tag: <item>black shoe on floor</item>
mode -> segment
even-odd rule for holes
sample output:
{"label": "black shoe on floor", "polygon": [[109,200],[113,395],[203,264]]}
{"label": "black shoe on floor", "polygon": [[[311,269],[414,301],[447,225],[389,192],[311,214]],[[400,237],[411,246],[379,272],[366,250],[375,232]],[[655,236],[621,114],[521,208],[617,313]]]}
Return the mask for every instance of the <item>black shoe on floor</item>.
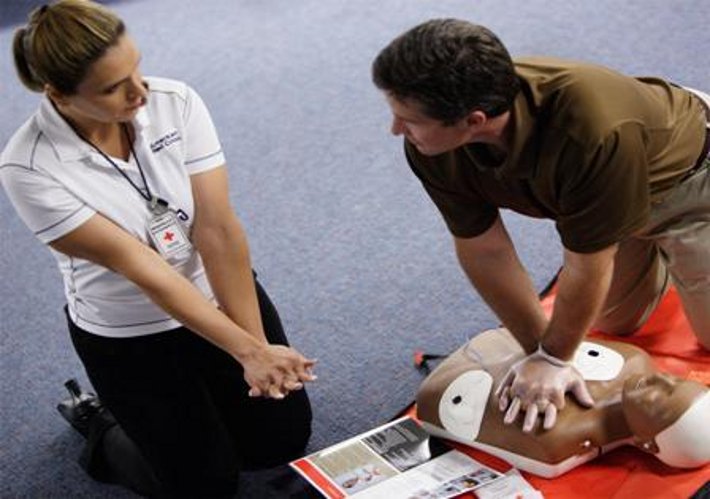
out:
{"label": "black shoe on floor", "polygon": [[57,405],[57,409],[64,419],[81,434],[85,437],[88,437],[90,424],[94,416],[104,410],[103,406],[95,394],[82,391],[78,382],[72,378],[65,382],[65,386],[71,397],[62,401]]}

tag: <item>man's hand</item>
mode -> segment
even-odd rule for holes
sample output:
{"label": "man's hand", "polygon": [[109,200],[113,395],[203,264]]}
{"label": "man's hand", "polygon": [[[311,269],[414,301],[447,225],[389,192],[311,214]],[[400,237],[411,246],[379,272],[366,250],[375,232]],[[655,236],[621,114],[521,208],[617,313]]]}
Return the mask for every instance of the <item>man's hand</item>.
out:
{"label": "man's hand", "polygon": [[571,363],[553,357],[540,348],[511,367],[496,391],[499,401],[500,410],[505,411],[504,424],[512,424],[521,410],[526,412],[522,430],[529,433],[536,426],[538,414],[544,414],[543,429],[548,430],[554,426],[558,412],[564,408],[566,392],[571,391],[582,406],[589,407],[593,406],[594,402],[581,375]]}

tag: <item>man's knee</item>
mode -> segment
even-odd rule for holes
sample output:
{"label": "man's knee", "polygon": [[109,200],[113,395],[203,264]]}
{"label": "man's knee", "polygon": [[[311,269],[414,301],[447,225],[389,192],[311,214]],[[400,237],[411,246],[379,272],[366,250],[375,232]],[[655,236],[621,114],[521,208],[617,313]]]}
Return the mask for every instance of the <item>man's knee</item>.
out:
{"label": "man's knee", "polygon": [[[700,345],[706,350],[710,351],[710,329],[705,328],[703,329],[704,326],[696,326],[693,330],[695,334],[697,340]],[[692,320],[691,325],[692,327]]]}
{"label": "man's knee", "polygon": [[616,317],[602,317],[595,322],[593,329],[610,335],[621,336],[630,336],[637,332],[642,326],[645,321],[643,317],[622,318]]}

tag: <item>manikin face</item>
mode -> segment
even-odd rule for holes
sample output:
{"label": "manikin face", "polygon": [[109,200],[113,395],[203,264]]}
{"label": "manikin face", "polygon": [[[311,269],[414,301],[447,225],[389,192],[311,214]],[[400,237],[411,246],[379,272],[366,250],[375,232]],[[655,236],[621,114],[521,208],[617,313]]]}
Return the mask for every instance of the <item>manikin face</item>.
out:
{"label": "manikin face", "polygon": [[445,125],[440,121],[425,115],[419,108],[414,101],[408,100],[402,101],[388,94],[387,100],[393,115],[391,133],[396,136],[402,135],[416,147],[418,151],[427,156],[432,156],[453,150],[472,141],[472,134],[474,130],[468,120],[464,119],[450,126]]}
{"label": "manikin face", "polygon": [[674,467],[691,468],[706,465],[710,460],[710,430],[707,423],[710,412],[710,393],[704,385],[690,380],[683,380],[662,374],[629,378],[624,386],[623,403],[624,414],[631,430],[641,448],[655,454],[660,460]]}
{"label": "manikin face", "polygon": [[624,387],[624,411],[634,434],[642,438],[649,438],[656,435],[678,419],[704,390],[698,384],[660,373],[646,376],[638,376],[628,379]]}
{"label": "manikin face", "polygon": [[75,94],[59,96],[57,100],[62,113],[80,124],[86,125],[125,122],[132,120],[141,106],[145,103],[147,92],[139,69],[140,53],[132,39],[127,35],[122,35],[115,44],[107,50],[105,54],[90,67],[87,74],[78,87]]}

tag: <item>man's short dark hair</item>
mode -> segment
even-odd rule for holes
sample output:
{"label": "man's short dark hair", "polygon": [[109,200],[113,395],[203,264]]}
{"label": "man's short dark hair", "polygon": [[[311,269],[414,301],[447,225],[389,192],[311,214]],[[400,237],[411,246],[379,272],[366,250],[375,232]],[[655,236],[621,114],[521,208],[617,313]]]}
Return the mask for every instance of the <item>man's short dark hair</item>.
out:
{"label": "man's short dark hair", "polygon": [[446,124],[453,124],[475,110],[481,110],[491,117],[497,116],[509,110],[520,88],[520,84],[509,53],[497,36],[485,27],[454,19],[436,19],[420,24],[399,36],[380,52],[373,63],[372,72],[374,85],[400,100],[412,99],[418,103],[425,114]]}

